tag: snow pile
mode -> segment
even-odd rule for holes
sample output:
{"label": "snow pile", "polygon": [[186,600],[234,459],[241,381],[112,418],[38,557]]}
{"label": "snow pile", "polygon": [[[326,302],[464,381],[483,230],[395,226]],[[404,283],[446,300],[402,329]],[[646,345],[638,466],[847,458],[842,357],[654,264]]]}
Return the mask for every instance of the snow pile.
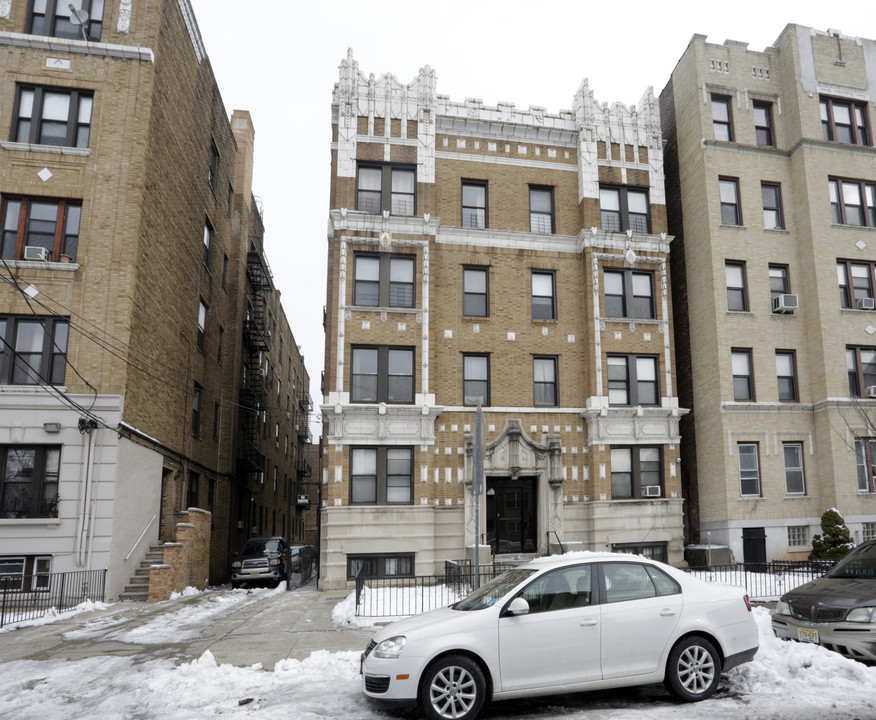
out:
{"label": "snow pile", "polygon": [[72,608],[60,612],[55,608],[51,608],[41,617],[9,622],[0,629],[0,633],[8,632],[15,629],[33,626],[38,626],[56,622],[58,620],[69,618],[84,612],[89,612],[109,608],[109,604],[97,601],[86,600]]}

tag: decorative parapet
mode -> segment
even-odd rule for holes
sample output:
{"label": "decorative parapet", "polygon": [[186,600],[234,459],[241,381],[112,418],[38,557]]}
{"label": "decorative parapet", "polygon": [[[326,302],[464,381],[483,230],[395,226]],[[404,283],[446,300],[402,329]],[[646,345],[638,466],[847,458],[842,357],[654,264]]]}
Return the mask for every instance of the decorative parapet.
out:
{"label": "decorative parapet", "polygon": [[607,405],[607,398],[594,396],[588,399],[587,408],[581,415],[587,423],[587,433],[588,445],[645,444],[649,445],[676,444],[680,443],[679,419],[690,410],[678,407],[678,398],[664,398],[662,407],[641,406],[633,407],[615,407]]}
{"label": "decorative parapet", "polygon": [[432,404],[424,403],[404,406],[381,404],[349,404],[338,401],[331,404],[333,393],[329,397],[330,403],[321,406],[323,421],[328,424],[327,442],[331,445],[433,445],[435,441],[434,427],[436,418],[445,410],[442,406],[434,406],[434,397],[430,397]]}

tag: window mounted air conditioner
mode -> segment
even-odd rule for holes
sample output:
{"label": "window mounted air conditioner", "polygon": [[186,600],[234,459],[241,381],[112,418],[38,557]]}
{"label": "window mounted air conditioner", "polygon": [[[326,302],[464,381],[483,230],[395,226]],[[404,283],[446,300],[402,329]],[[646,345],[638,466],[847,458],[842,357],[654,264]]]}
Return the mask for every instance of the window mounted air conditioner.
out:
{"label": "window mounted air conditioner", "polygon": [[866,389],[866,396],[869,398],[876,398],[876,385],[872,385],[874,386],[868,386]]}
{"label": "window mounted air conditioner", "polygon": [[656,485],[651,485],[649,486],[643,486],[643,493],[645,497],[661,497],[661,487]]}
{"label": "window mounted air conditioner", "polygon": [[773,298],[773,313],[791,313],[799,307],[797,294],[782,294]]}
{"label": "window mounted air conditioner", "polygon": [[869,297],[865,297],[857,299],[857,309],[866,310],[871,310],[876,309],[876,299]]}
{"label": "window mounted air conditioner", "polygon": [[49,261],[49,253],[47,249],[39,246],[24,246],[24,260],[32,260]]}

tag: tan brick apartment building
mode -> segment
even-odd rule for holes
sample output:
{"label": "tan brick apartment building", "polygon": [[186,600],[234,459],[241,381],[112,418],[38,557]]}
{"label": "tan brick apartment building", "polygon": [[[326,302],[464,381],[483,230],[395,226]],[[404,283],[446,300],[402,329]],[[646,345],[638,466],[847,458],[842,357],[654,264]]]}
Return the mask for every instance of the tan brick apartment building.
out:
{"label": "tan brick apartment building", "polygon": [[341,587],[363,566],[371,576],[442,573],[444,560],[468,557],[476,543],[473,488],[473,430],[479,401],[485,414],[485,484],[480,502],[481,562],[495,555],[545,553],[552,549],[631,549],[678,563],[683,555],[678,422],[683,413],[676,398],[661,133],[657,101],[649,89],[638,108],[597,103],[585,81],[574,96],[573,111],[550,113],[543,108],[487,107],[476,99],[458,103],[438,94],[435,73],[427,66],[406,86],[391,75],[366,77],[350,54],[342,64],[333,100],[332,184],[329,227],[321,535],[321,587]]}
{"label": "tan brick apartment building", "polygon": [[682,478],[689,495],[694,541],[728,545],[737,560],[805,559],[824,510],[838,507],[858,541],[876,536],[876,486],[874,480],[873,399],[876,395],[876,274],[876,151],[873,147],[873,104],[876,99],[876,42],[789,24],[772,47],[757,53],[738,41],[715,46],[694,35],[661,95],[662,127],[667,140],[666,166],[669,224],[677,236],[672,251],[681,402],[693,411],[682,423]]}
{"label": "tan brick apartment building", "polygon": [[4,575],[108,568],[107,597],[115,599],[152,542],[174,539],[176,512],[194,506],[212,512],[210,581],[226,578],[230,552],[252,533],[304,533],[293,484],[308,471],[308,379],[264,257],[262,223],[251,192],[254,128],[247,112],[226,113],[188,0],[79,2],[89,14],[85,22],[72,20],[67,3],[0,0],[0,116],[5,135],[0,140],[0,278],[0,562]]}

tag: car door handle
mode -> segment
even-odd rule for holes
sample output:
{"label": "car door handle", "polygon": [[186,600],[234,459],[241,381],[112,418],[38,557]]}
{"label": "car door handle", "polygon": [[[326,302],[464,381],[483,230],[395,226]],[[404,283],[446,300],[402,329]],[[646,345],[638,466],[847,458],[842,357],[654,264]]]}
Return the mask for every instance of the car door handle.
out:
{"label": "car door handle", "polygon": [[660,611],[660,615],[664,617],[667,617],[675,615],[676,613],[673,609],[669,608],[665,608]]}
{"label": "car door handle", "polygon": [[598,620],[594,618],[588,618],[579,622],[580,627],[591,627],[597,625]]}

